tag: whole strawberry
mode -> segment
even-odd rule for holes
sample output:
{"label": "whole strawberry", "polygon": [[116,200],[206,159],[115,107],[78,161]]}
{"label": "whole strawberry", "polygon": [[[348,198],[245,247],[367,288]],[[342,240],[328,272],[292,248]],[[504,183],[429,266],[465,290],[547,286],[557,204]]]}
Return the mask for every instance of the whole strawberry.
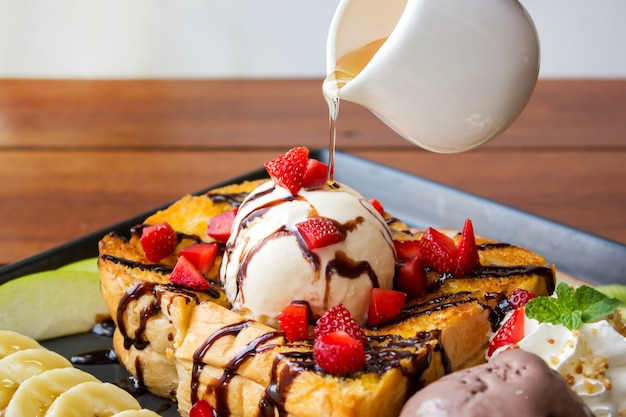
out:
{"label": "whole strawberry", "polygon": [[173,253],[177,245],[177,234],[170,224],[166,222],[161,223],[143,228],[140,240],[143,249],[147,259],[151,262],[157,262]]}
{"label": "whole strawberry", "polygon": [[313,351],[313,357],[318,366],[326,372],[336,375],[347,375],[359,371],[365,364],[365,353],[363,344],[347,333],[343,331],[336,331],[321,336],[315,340]]}

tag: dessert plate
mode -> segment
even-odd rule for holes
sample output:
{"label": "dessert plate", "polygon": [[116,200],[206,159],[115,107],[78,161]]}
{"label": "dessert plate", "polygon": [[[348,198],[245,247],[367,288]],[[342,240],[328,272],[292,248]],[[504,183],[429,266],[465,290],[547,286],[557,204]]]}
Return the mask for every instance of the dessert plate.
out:
{"label": "dessert plate", "polygon": [[[598,285],[613,283],[626,284],[626,246],[474,195],[391,168],[347,154],[338,152],[335,157],[336,169],[336,180],[354,188],[367,197],[376,197],[387,210],[413,227],[461,228],[465,218],[471,218],[475,228],[481,235],[526,247],[545,256],[548,262],[556,264],[559,271],[558,278],[570,282],[587,282]],[[155,211],[170,206],[170,202],[151,211],[139,214],[122,222],[71,241],[34,256],[0,268],[0,284],[30,273],[57,268],[71,262],[97,255],[97,243],[107,232],[114,231],[122,235],[128,235],[130,227],[137,225]],[[111,337],[89,333],[60,338],[43,342],[46,347],[69,358],[95,352],[101,354],[111,349]],[[75,365],[103,380],[128,385],[128,375],[120,365],[111,363],[94,364],[92,360],[89,364]],[[144,407],[154,410],[165,417],[178,417],[175,403],[144,393],[138,392],[138,399]],[[197,194],[226,184],[267,177],[262,168],[220,184],[215,184]],[[311,156],[322,161],[328,160],[328,152],[324,150],[311,151]]]}

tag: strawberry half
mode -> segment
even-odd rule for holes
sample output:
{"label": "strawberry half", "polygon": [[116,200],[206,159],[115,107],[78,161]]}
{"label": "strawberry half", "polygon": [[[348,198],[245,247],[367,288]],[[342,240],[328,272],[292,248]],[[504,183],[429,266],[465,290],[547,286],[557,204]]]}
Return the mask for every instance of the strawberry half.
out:
{"label": "strawberry half", "polygon": [[179,251],[178,256],[183,256],[193,264],[198,270],[203,275],[209,272],[215,263],[217,255],[218,247],[216,243],[201,243],[197,244],[193,244],[183,248]]}
{"label": "strawberry half", "polygon": [[457,249],[453,239],[433,228],[428,228],[421,237],[420,242],[420,250],[425,266],[428,266],[441,273],[453,273],[457,263]]}
{"label": "strawberry half", "polygon": [[296,224],[296,228],[309,249],[312,250],[327,246],[344,241],[345,237],[340,228],[331,219],[324,217],[315,217]]}
{"label": "strawberry half", "polygon": [[313,356],[315,361],[321,369],[334,375],[345,375],[353,373],[363,368],[365,364],[365,353],[363,344],[347,333],[343,331],[337,331],[321,336],[315,340],[313,351]]}
{"label": "strawberry half", "polygon": [[216,417],[217,415],[215,411],[211,405],[207,401],[203,400],[200,400],[193,404],[190,410],[189,417]]}
{"label": "strawberry half", "polygon": [[457,259],[454,271],[454,275],[457,277],[461,277],[469,275],[473,271],[480,267],[480,262],[472,223],[470,219],[466,219],[464,225],[458,247],[457,248]]}
{"label": "strawberry half", "polygon": [[321,162],[315,159],[308,159],[307,165],[305,173],[303,177],[302,184],[303,188],[308,189],[317,189],[322,187],[326,184],[328,175],[328,165]]}
{"label": "strawberry half", "polygon": [[324,335],[339,331],[344,331],[364,345],[367,344],[367,337],[363,330],[347,308],[342,303],[328,310],[328,311],[318,319],[314,329],[314,336],[316,339]]}
{"label": "strawberry half", "polygon": [[170,282],[178,285],[196,290],[205,290],[210,287],[208,282],[193,264],[183,256],[180,256],[177,261],[170,275]]}
{"label": "strawberry half", "polygon": [[288,341],[296,341],[308,338],[308,325],[311,314],[309,305],[305,302],[293,301],[279,313],[277,317],[279,325]]}
{"label": "strawberry half", "polygon": [[207,229],[207,234],[214,239],[219,242],[226,242],[230,236],[233,222],[235,217],[237,213],[237,208],[224,212],[215,216],[210,219]]}
{"label": "strawberry half", "polygon": [[303,180],[307,167],[309,150],[304,147],[297,147],[290,150],[284,154],[265,163],[265,167],[268,174],[275,183],[288,189],[292,195],[296,195],[303,185]]}
{"label": "strawberry half", "polygon": [[368,326],[375,326],[395,317],[400,313],[404,305],[406,298],[406,294],[399,291],[377,288],[373,288],[370,300],[368,314]]}
{"label": "strawberry half", "polygon": [[524,317],[525,315],[523,307],[515,309],[508,320],[504,322],[493,338],[489,343],[487,355],[490,356],[494,353],[494,351],[503,346],[512,346],[519,342],[524,337]]}
{"label": "strawberry half", "polygon": [[166,222],[164,222],[143,228],[140,240],[143,249],[147,259],[151,262],[157,262],[173,253],[177,245],[177,234],[170,224]]}

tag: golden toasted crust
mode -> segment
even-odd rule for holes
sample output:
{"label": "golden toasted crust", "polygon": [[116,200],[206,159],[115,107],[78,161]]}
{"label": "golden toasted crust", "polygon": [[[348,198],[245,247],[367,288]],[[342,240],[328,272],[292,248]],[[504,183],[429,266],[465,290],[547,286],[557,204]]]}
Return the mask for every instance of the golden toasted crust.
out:
{"label": "golden toasted crust", "polygon": [[[104,298],[118,327],[114,337],[114,346],[120,361],[130,373],[141,378],[150,391],[157,395],[176,399],[182,416],[187,416],[194,400],[204,399],[218,409],[235,416],[274,416],[276,408],[283,414],[302,417],[323,415],[342,416],[393,416],[398,414],[407,396],[422,384],[430,383],[446,373],[482,362],[491,328],[490,316],[496,304],[518,287],[540,295],[551,293],[554,287],[554,272],[542,257],[526,249],[482,239],[478,239],[481,268],[468,277],[453,277],[432,272],[427,275],[429,291],[426,296],[408,302],[400,316],[391,322],[366,330],[368,337],[368,364],[363,371],[348,377],[333,376],[316,367],[312,359],[312,342],[286,343],[281,333],[270,327],[247,319],[231,310],[218,279],[220,255],[214,268],[205,275],[212,285],[207,292],[191,291],[169,284],[169,275],[180,249],[199,240],[212,241],[206,234],[207,225],[213,216],[233,208],[234,204],[258,185],[258,181],[232,185],[209,192],[224,198],[217,199],[207,196],[187,196],[145,220],[144,224],[170,223],[179,234],[179,244],[174,254],[155,265],[146,260],[137,230],[127,239],[112,234],[104,237],[100,243],[99,264]],[[419,239],[421,233],[412,231],[401,221],[385,214],[395,239]],[[389,358],[398,356],[404,358],[393,365]]]}

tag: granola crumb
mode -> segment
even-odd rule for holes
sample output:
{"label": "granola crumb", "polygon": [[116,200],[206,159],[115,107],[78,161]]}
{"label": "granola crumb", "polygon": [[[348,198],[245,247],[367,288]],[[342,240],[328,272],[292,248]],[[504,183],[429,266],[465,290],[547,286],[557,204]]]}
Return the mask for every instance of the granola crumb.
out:
{"label": "granola crumb", "polygon": [[605,378],[606,372],[609,367],[609,362],[607,357],[603,356],[594,356],[590,358],[583,359],[582,366],[582,374],[586,377],[600,380]]}

